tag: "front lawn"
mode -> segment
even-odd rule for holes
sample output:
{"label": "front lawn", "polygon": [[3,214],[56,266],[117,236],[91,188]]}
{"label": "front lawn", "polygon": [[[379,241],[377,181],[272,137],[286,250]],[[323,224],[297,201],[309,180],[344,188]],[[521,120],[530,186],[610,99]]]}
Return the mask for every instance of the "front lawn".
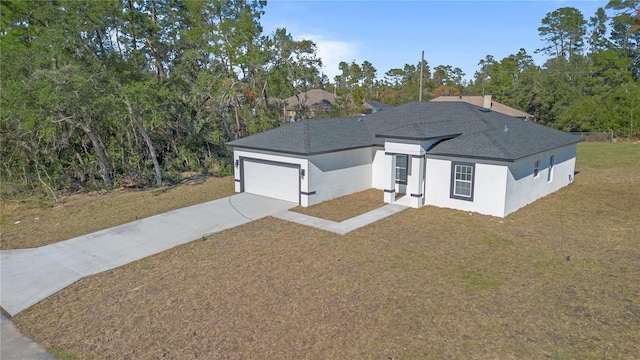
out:
{"label": "front lawn", "polygon": [[63,357],[88,359],[167,358],[191,359],[334,358],[418,359],[431,358],[483,359],[525,358],[577,359],[594,358],[636,358],[640,352],[640,165],[640,143],[580,143],[575,183],[502,219],[435,207],[409,209],[343,236],[268,217],[83,280],[13,317],[22,333]]}
{"label": "front lawn", "polygon": [[383,197],[383,191],[376,189],[369,189],[364,191],[323,202],[307,207],[298,206],[290,210],[296,212],[336,222],[340,222],[376,209],[385,205]]}
{"label": "front lawn", "polygon": [[50,207],[39,207],[32,204],[3,201],[0,204],[2,208],[2,215],[0,219],[1,235],[0,250],[7,250],[39,247],[140,219],[192,205],[217,199],[233,194],[233,176],[222,178],[210,178],[202,182],[148,190],[119,190],[108,192],[95,192],[88,194],[78,194],[63,198],[62,202]]}

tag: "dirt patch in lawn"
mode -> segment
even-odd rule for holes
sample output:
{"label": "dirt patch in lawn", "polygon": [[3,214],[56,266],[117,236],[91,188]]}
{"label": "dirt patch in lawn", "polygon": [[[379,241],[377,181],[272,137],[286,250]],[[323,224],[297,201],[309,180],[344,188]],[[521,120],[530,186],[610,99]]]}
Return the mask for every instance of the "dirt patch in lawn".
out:
{"label": "dirt patch in lawn", "polygon": [[385,205],[383,198],[383,190],[370,189],[364,191],[334,199],[307,207],[298,206],[290,210],[296,212],[332,221],[341,222],[348,219],[365,213]]}
{"label": "dirt patch in lawn", "polygon": [[[370,358],[394,359],[429,358],[481,359],[582,358],[635,358],[640,351],[640,277],[638,237],[640,230],[640,183],[608,183],[595,168],[583,167],[578,153],[578,173],[574,184],[529,205],[504,219],[433,207],[409,209],[343,236],[268,217],[83,280],[13,317],[21,332],[57,354],[85,359],[126,358],[234,359],[247,358]],[[640,176],[640,167],[607,167],[610,176]],[[600,148],[617,157],[616,148]]]}
{"label": "dirt patch in lawn", "polygon": [[1,202],[2,216],[0,221],[1,233],[0,249],[5,250],[39,247],[158,214],[232,195],[234,191],[232,177],[203,179],[202,177],[190,177],[187,183],[178,186],[147,190],[123,190],[96,192],[69,196],[55,206],[44,208],[22,203]]}

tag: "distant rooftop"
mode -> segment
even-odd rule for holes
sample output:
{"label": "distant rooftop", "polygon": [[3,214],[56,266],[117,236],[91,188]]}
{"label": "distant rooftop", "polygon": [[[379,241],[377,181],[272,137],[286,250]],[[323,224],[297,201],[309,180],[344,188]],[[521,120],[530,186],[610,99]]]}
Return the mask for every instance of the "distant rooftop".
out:
{"label": "distant rooftop", "polygon": [[[440,96],[429,101],[436,102],[464,102],[478,106],[483,106],[484,102],[484,96]],[[492,100],[492,105],[491,110],[500,113],[510,116],[524,119],[525,120],[533,118],[533,115],[527,113]]]}
{"label": "distant rooftop", "polygon": [[373,100],[365,100],[363,104],[366,110],[367,109],[389,109],[393,107],[393,106],[384,103],[379,101]]}
{"label": "distant rooftop", "polygon": [[304,106],[313,106],[311,105],[327,102],[331,104],[335,104],[335,98],[334,94],[321,89],[313,89],[302,93],[289,97],[284,100],[288,107],[295,107],[301,104]]}

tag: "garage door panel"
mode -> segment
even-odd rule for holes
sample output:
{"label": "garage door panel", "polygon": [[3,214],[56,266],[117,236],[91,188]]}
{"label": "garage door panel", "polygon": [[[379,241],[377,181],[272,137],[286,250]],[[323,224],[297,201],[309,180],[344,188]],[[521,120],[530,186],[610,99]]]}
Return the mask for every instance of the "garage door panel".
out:
{"label": "garage door panel", "polygon": [[284,164],[262,161],[255,161],[244,159],[244,191],[250,193],[271,197],[297,203],[299,202],[299,167],[295,165],[288,166]]}

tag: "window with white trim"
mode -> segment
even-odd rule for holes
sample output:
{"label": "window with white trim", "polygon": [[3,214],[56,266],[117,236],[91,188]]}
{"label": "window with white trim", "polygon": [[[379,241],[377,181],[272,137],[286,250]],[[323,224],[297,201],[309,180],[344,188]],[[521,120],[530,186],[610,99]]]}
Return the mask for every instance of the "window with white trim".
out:
{"label": "window with white trim", "polygon": [[474,178],[475,164],[465,163],[459,163],[453,162],[452,165],[450,196],[452,198],[464,200],[473,201]]}
{"label": "window with white trim", "polygon": [[399,154],[395,156],[396,160],[395,169],[395,177],[396,183],[403,184],[407,184],[408,166],[408,155]]}
{"label": "window with white trim", "polygon": [[539,160],[535,160],[534,162],[533,169],[533,175],[534,179],[539,177]]}
{"label": "window with white trim", "polygon": [[548,177],[547,181],[550,182],[554,181],[553,180],[553,171],[555,160],[555,159],[554,155],[551,155],[549,159]]}

